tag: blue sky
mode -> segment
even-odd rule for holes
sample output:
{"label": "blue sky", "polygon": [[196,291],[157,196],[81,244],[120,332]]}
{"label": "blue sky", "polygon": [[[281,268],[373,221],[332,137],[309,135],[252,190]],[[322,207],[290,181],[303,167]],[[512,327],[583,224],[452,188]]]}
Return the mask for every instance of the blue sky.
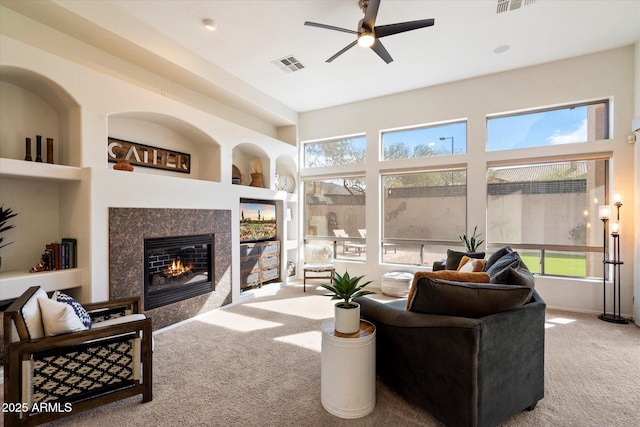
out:
{"label": "blue sky", "polygon": [[587,141],[587,106],[570,108],[520,115],[504,117],[488,120],[487,127],[488,151],[498,150],[581,142]]}
{"label": "blue sky", "polygon": [[451,153],[452,144],[455,153],[462,153],[466,152],[466,123],[462,122],[443,125],[421,128],[408,129],[399,131],[394,131],[383,133],[383,146],[387,148],[398,143],[403,142],[410,147],[414,147],[420,145],[426,145],[439,152],[446,154]]}
{"label": "blue sky", "polygon": [[[587,141],[587,105],[573,108],[565,108],[540,112],[501,117],[487,120],[487,149],[491,151],[530,147],[534,147],[581,142]],[[412,148],[423,143],[444,154],[451,153],[452,137],[454,153],[466,153],[466,124],[462,122],[435,126],[394,131],[383,133],[383,144],[386,148],[402,142]]]}

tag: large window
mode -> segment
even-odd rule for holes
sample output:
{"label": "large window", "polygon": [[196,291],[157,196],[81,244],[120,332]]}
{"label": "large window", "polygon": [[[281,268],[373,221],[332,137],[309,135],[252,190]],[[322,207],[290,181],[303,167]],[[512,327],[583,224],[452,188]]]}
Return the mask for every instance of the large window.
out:
{"label": "large window", "polygon": [[581,277],[602,277],[602,262],[603,226],[598,215],[598,207],[606,201],[607,160],[581,160],[575,161],[550,163],[511,167],[494,167],[488,169],[487,178],[488,201],[487,206],[487,237],[489,251],[509,243],[517,249],[532,272],[550,275]]}
{"label": "large window", "polygon": [[459,122],[455,123],[443,124],[382,132],[383,160],[389,160],[415,158],[466,153],[466,122]]}
{"label": "large window", "polygon": [[365,157],[366,143],[366,137],[363,135],[351,137],[304,143],[304,166],[309,168],[335,166],[359,163],[363,161]]}
{"label": "large window", "polygon": [[304,196],[305,240],[312,241],[322,241],[335,246],[335,258],[366,261],[366,248],[365,244],[366,232],[366,188],[364,176],[355,176],[344,178],[304,180]]}
{"label": "large window", "polygon": [[445,256],[447,248],[460,246],[458,235],[465,232],[467,195],[466,170],[447,170],[412,173],[382,175],[383,204],[382,208],[383,224],[383,261],[387,263],[422,265],[432,265],[434,261],[441,261]]}
{"label": "large window", "polygon": [[597,103],[579,104],[553,109],[539,110],[531,112],[496,116],[487,119],[487,150],[492,151],[532,147],[536,147],[601,140],[608,138],[608,104],[605,100]]}

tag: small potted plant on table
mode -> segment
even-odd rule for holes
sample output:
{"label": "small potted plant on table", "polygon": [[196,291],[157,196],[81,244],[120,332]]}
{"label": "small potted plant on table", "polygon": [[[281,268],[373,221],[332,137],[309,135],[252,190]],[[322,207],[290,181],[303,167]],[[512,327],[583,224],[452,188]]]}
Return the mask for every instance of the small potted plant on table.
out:
{"label": "small potted plant on table", "polygon": [[357,297],[370,294],[375,294],[375,292],[363,289],[371,283],[371,280],[359,285],[364,276],[355,276],[351,277],[347,271],[342,275],[336,272],[332,285],[321,285],[332,293],[326,296],[331,296],[333,300],[343,300],[335,305],[335,330],[340,333],[349,334],[358,332],[360,324],[360,305],[352,300]]}

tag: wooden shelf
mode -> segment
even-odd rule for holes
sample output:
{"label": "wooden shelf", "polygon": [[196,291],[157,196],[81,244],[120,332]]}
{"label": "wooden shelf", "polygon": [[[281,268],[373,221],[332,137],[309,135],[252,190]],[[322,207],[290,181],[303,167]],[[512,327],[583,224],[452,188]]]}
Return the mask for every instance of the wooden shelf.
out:
{"label": "wooden shelf", "polygon": [[0,300],[6,300],[18,297],[31,286],[40,286],[47,292],[74,288],[82,286],[82,270],[78,268],[70,269],[32,273],[26,272],[22,270],[16,271],[12,271],[0,273]]}
{"label": "wooden shelf", "polygon": [[4,158],[0,158],[0,176],[11,178],[19,178],[35,180],[58,181],[81,181],[81,168],[69,166],[53,164],[34,162]]}

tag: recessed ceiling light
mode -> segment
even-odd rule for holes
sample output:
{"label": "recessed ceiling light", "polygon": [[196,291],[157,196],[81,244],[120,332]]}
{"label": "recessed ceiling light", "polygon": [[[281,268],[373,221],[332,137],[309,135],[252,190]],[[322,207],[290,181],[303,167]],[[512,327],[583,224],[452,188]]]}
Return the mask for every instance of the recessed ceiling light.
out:
{"label": "recessed ceiling light", "polygon": [[203,19],[202,22],[205,28],[210,31],[214,31],[217,29],[217,25],[215,21],[207,18],[208,19]]}
{"label": "recessed ceiling light", "polygon": [[506,52],[511,47],[508,45],[502,45],[497,47],[492,51],[497,54],[498,54]]}

